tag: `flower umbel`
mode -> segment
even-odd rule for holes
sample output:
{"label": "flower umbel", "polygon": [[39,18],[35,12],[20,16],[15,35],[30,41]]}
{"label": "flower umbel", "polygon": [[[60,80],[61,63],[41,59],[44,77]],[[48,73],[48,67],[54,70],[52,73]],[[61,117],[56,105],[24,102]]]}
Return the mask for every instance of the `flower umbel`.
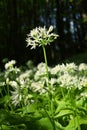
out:
{"label": "flower umbel", "polygon": [[28,36],[26,40],[28,44],[28,46],[31,46],[31,49],[35,49],[37,45],[38,46],[44,46],[51,43],[52,42],[56,39],[57,39],[58,35],[57,35],[54,33],[52,33],[53,29],[53,26],[50,26],[48,30],[47,30],[45,26],[43,28],[41,27],[36,28],[38,27],[34,28],[36,29],[31,30],[29,34],[26,36]]}

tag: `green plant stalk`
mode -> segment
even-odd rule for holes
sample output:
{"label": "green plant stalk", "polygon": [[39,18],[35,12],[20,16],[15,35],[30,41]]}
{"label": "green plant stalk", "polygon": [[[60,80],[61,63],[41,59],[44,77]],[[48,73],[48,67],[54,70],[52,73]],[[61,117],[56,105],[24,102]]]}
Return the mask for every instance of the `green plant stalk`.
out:
{"label": "green plant stalk", "polygon": [[54,130],[55,130],[54,127],[56,126],[54,126],[52,118],[50,116],[46,110],[45,107],[43,107],[46,114],[52,125]]}
{"label": "green plant stalk", "polygon": [[[52,99],[51,101],[51,107],[52,119],[53,129],[56,130],[55,126],[54,113],[53,114],[54,110],[53,100]],[[53,97],[51,98],[53,99]]]}
{"label": "green plant stalk", "polygon": [[82,130],[81,129],[79,122],[78,116],[75,118],[77,118],[78,128],[78,130]]}
{"label": "green plant stalk", "polygon": [[[68,94],[71,106],[72,110],[73,109],[73,105],[75,109],[75,104],[73,104],[72,100],[72,98],[73,100],[72,95],[70,90],[68,90]],[[78,130],[82,130],[81,129],[78,116],[76,111],[74,111],[74,113],[76,117]],[[74,122],[76,125],[75,121]]]}
{"label": "green plant stalk", "polygon": [[[46,51],[44,45],[42,45],[44,56],[44,58],[46,66],[46,75],[48,80],[47,85],[49,90],[48,93],[49,93],[48,96],[50,102],[49,103],[51,113],[52,119],[51,117],[51,122],[53,127],[53,130],[56,130],[55,125],[55,123],[53,115],[53,105],[52,98],[53,98],[51,93],[50,92],[49,78],[48,65],[47,60]],[[49,117],[51,116],[47,116]],[[51,94],[51,95],[50,96],[50,94]],[[50,119],[50,118],[49,118],[49,119]]]}
{"label": "green plant stalk", "polygon": [[7,93],[6,86],[3,87],[3,88],[6,95],[7,95]]}
{"label": "green plant stalk", "polygon": [[2,98],[3,96],[3,94],[1,90],[0,95]]}
{"label": "green plant stalk", "polygon": [[65,97],[64,92],[62,87],[60,87],[61,89],[62,97],[64,98]]}
{"label": "green plant stalk", "polygon": [[[6,93],[9,97],[10,95],[10,93],[8,92],[10,92],[8,83],[7,85],[7,93]],[[8,108],[9,106],[8,111],[10,107],[11,111],[13,111],[13,109],[11,103],[9,101]]]}
{"label": "green plant stalk", "polygon": [[46,111],[45,107],[43,107],[46,114],[52,125],[53,126],[53,130],[56,130],[55,126],[55,122],[53,118],[51,117],[50,116],[48,112]]}
{"label": "green plant stalk", "polygon": [[7,95],[11,95],[9,93],[9,85],[7,85]]}
{"label": "green plant stalk", "polygon": [[44,56],[44,58],[46,66],[46,74],[49,82],[49,78],[48,65],[47,60],[46,51],[44,45],[42,45]]}

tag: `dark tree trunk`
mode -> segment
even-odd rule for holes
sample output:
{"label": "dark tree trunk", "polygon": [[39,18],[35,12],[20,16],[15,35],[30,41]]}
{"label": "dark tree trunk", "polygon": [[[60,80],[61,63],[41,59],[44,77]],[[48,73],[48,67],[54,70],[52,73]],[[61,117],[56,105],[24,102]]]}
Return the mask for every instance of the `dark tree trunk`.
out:
{"label": "dark tree trunk", "polygon": [[33,27],[39,26],[39,9],[38,0],[33,0],[33,11],[32,9],[33,13]]}
{"label": "dark tree trunk", "polygon": [[62,2],[60,0],[56,0],[56,5],[57,9],[56,14],[56,22],[58,34],[61,36],[59,37],[63,37],[63,22],[61,14],[62,8],[61,9]]}

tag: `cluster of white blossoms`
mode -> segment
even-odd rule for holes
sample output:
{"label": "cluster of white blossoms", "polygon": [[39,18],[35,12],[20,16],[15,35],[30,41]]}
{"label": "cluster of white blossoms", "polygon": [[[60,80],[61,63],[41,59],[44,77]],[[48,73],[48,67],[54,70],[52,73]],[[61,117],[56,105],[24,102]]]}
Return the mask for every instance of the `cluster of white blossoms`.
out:
{"label": "cluster of white blossoms", "polygon": [[59,36],[54,33],[52,33],[53,29],[53,26],[50,26],[48,30],[47,30],[45,26],[43,27],[37,27],[39,28],[36,27],[35,29],[31,30],[29,34],[27,35],[27,39],[26,39],[28,46],[31,46],[31,49],[35,49],[37,45],[38,46],[45,46],[45,45],[49,44],[55,40],[53,39],[55,39]]}
{"label": "cluster of white blossoms", "polygon": [[79,71],[87,70],[87,64],[83,63],[82,62],[79,66]]}
{"label": "cluster of white blossoms", "polygon": [[[35,73],[34,77],[35,81],[41,80],[42,78],[42,80],[47,79],[46,72],[46,64],[42,62],[38,64],[36,73]],[[49,66],[48,69],[49,71]]]}
{"label": "cluster of white blossoms", "polygon": [[[8,71],[12,68],[7,69],[9,67],[6,67],[6,74],[8,73],[8,77],[9,81],[6,80],[6,83],[10,85],[13,88],[11,92],[12,96],[11,94],[12,103],[16,106],[20,104],[29,104],[33,99],[32,93],[37,93],[41,95],[44,94],[48,93],[47,83],[48,81],[50,86],[50,91],[54,94],[58,86],[58,90],[61,87],[67,90],[71,90],[71,92],[73,87],[79,91],[80,91],[80,95],[81,97],[85,96],[86,98],[86,93],[84,93],[84,88],[86,88],[87,86],[87,65],[82,64],[78,65],[77,65],[73,63],[61,64],[59,66],[59,64],[53,67],[48,67],[49,77],[49,82],[46,74],[46,67],[45,63],[41,63],[34,67],[30,67],[28,68],[33,68],[25,71],[20,71],[20,74],[13,78],[9,78],[9,75],[10,71]],[[8,62],[11,63],[11,67],[15,62],[11,61],[13,62]],[[13,70],[14,72],[15,68],[13,65]],[[85,66],[83,68],[83,65]],[[18,69],[17,66],[16,69]]]}
{"label": "cluster of white blossoms", "polygon": [[9,80],[16,78],[19,74],[20,72],[20,68],[18,68],[15,66],[16,62],[15,60],[12,60],[8,62],[5,64],[5,75],[4,76],[6,80],[10,79]]}
{"label": "cluster of white blossoms", "polygon": [[79,89],[79,90],[86,86],[87,86],[87,78],[85,77],[78,77],[77,75],[73,76],[67,73],[65,73],[65,74],[60,76],[58,79],[58,81],[61,87],[63,87],[67,89],[70,89],[74,87]]}
{"label": "cluster of white blossoms", "polygon": [[82,93],[81,94],[82,97],[87,98],[87,92],[84,92]]}
{"label": "cluster of white blossoms", "polygon": [[16,61],[14,60],[13,60],[9,61],[9,62],[5,64],[5,69],[8,69],[13,67],[16,63]]}

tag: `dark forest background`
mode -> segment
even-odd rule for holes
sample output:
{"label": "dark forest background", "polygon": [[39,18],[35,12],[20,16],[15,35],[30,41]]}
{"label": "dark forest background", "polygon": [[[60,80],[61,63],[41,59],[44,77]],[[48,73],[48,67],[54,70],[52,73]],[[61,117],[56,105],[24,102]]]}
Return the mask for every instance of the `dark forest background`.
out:
{"label": "dark forest background", "polygon": [[27,61],[29,60],[33,60],[35,64],[39,63],[39,62],[43,61],[43,54],[41,48],[38,48],[34,50],[30,50],[30,47],[26,48],[26,44],[27,45],[25,40],[27,35],[30,31],[32,29],[39,26],[46,26],[47,28],[51,25],[55,26],[54,27],[54,32],[56,32],[60,36],[56,41],[46,48],[47,50],[48,63],[50,64],[54,64],[62,62],[67,59],[73,56],[80,54],[86,53],[87,49],[87,0],[0,0],[0,64],[2,64],[3,59],[8,58],[9,60],[14,59],[16,60],[19,65],[23,64]]}

